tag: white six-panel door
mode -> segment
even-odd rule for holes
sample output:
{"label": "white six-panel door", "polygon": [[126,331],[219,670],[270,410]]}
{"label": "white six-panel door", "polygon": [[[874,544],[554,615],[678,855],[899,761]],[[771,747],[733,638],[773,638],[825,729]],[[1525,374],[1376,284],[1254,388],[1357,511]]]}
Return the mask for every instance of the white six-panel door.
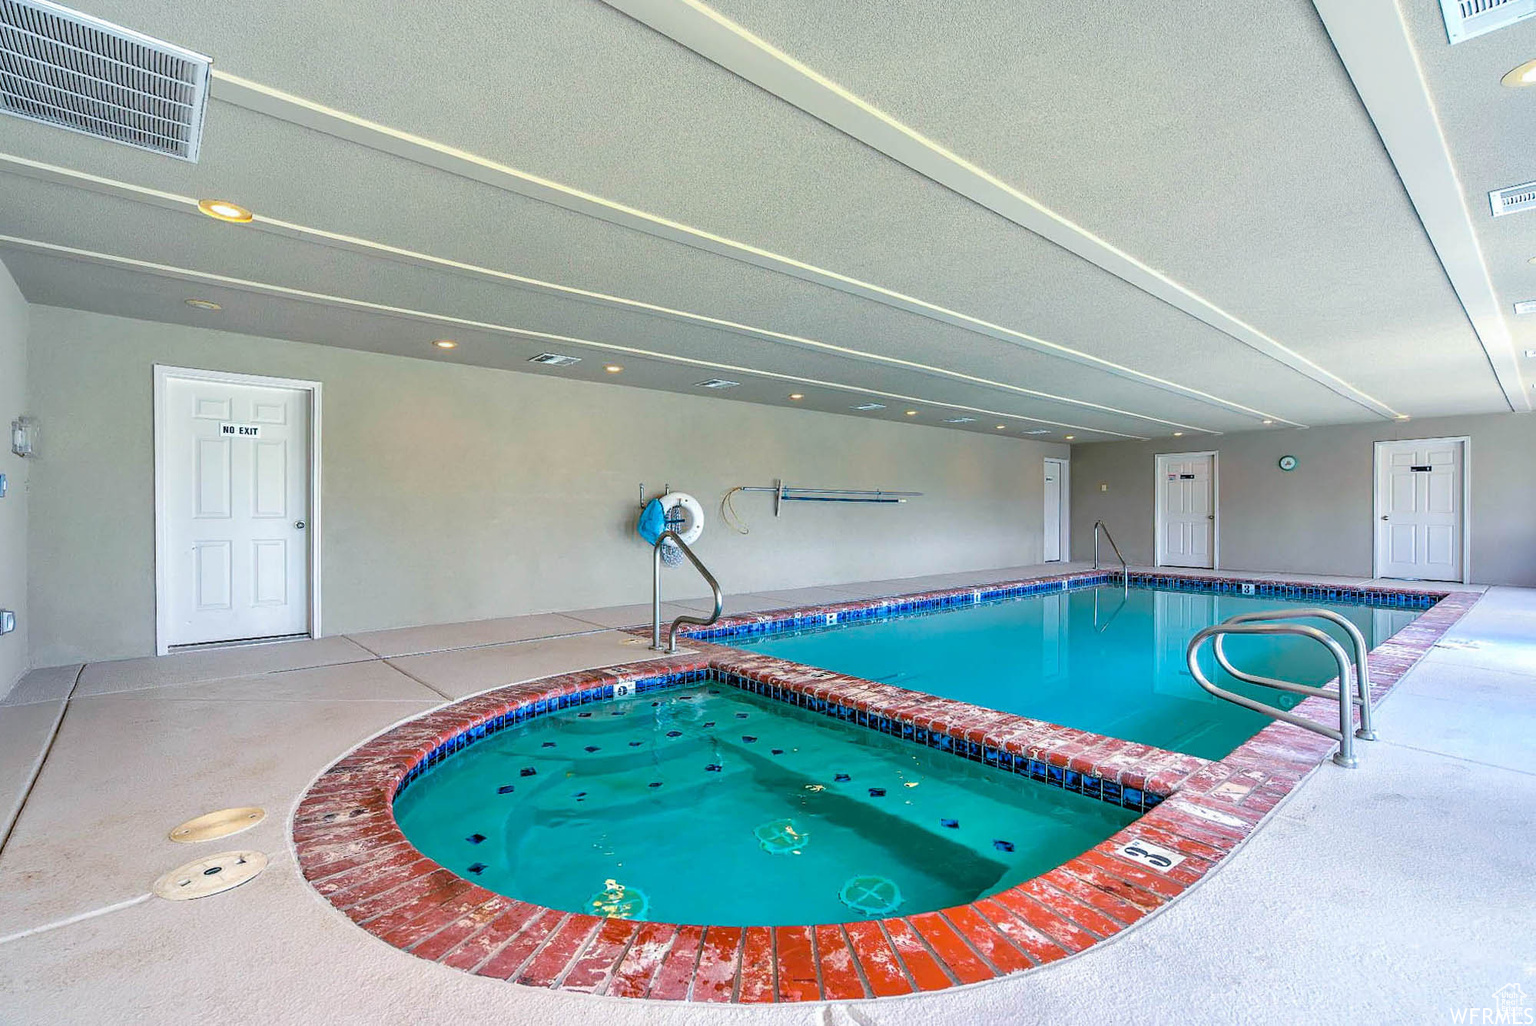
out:
{"label": "white six-panel door", "polygon": [[161,650],[182,645],[303,635],[310,632],[311,391],[305,388],[258,385],[166,375],[159,383],[159,488]]}
{"label": "white six-panel door", "polygon": [[1044,462],[1044,505],[1043,558],[1045,562],[1060,561],[1065,558],[1063,541],[1064,531],[1065,477],[1064,461],[1047,457]]}
{"label": "white six-panel door", "polygon": [[1156,565],[1210,568],[1215,566],[1216,511],[1215,494],[1215,455],[1211,453],[1157,455],[1155,467],[1158,493]]}
{"label": "white six-panel door", "polygon": [[1387,578],[1451,581],[1463,580],[1464,528],[1464,442],[1459,439],[1382,442],[1376,444],[1375,575]]}

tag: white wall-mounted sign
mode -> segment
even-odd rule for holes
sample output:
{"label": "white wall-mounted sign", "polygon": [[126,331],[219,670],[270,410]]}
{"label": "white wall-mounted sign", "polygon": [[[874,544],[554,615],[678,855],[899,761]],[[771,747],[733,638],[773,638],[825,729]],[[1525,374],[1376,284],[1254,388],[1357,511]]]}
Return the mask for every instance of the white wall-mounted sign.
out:
{"label": "white wall-mounted sign", "polygon": [[261,434],[261,426],[254,424],[223,423],[219,424],[219,433],[221,437],[232,437],[259,438]]}

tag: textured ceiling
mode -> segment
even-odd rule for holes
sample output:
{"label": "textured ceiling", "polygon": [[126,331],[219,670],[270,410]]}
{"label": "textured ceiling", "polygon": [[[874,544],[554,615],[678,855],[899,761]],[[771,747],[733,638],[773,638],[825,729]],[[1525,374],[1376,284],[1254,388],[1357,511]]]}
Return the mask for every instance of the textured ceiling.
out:
{"label": "textured ceiling", "polygon": [[[0,161],[0,235],[0,254],[31,301],[320,343],[534,371],[525,358],[550,348],[585,358],[566,375],[602,378],[601,362],[624,363],[623,383],[683,391],[714,375],[743,381],[728,397],[779,404],[802,391],[805,405],[841,413],[868,397],[888,405],[873,415],[935,423],[976,410],[971,430],[1073,434],[1078,441],[1253,429],[1265,418],[1305,425],[1376,419],[1382,415],[875,150],[597,0],[459,2],[428,21],[408,5],[333,2],[251,5],[248,18],[206,0],[106,0],[78,4],[86,12],[215,56],[215,69],[646,212],[639,229],[539,200],[215,98],[196,166],[15,119],[0,119],[0,152],[60,169],[50,172]],[[1479,343],[1311,4],[1293,0],[1263,5],[1130,3],[1094,6],[1009,2],[755,5],[721,0],[720,12],[1395,411],[1424,415],[1508,410]],[[1475,94],[1523,57],[1446,46],[1413,26],[1456,158],[1467,152],[1469,192],[1529,179],[1480,129]],[[225,226],[190,211],[174,197],[228,197],[288,225]],[[726,238],[735,255],[652,229],[657,218]],[[1527,255],[1496,284],[1512,297],[1536,276]],[[1519,248],[1520,225],[1488,238],[1490,258]],[[1515,96],[1504,126],[1530,125],[1534,96]],[[190,311],[188,295],[223,302],[221,314]],[[1487,38],[1516,53],[1523,27]],[[464,343],[446,356],[427,345],[444,334]],[[81,172],[109,180],[82,189]]]}

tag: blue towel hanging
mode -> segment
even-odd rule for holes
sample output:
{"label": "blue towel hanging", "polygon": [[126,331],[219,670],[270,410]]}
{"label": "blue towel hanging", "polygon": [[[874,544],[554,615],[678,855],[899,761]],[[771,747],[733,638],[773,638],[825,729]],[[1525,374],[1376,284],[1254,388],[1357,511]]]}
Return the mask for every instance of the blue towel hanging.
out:
{"label": "blue towel hanging", "polygon": [[637,533],[649,544],[654,545],[667,526],[665,511],[659,499],[652,499],[644,508],[640,516],[637,526]]}

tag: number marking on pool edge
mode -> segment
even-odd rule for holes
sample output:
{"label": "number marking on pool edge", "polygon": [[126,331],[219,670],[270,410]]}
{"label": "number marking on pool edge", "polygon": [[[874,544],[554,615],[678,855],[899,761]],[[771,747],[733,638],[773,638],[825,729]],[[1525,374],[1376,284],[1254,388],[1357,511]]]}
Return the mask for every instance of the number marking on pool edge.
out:
{"label": "number marking on pool edge", "polygon": [[1242,589],[1242,594],[1247,595],[1254,595],[1256,592],[1256,588],[1254,584],[1248,583],[1243,583],[1241,587]]}
{"label": "number marking on pool edge", "polygon": [[1146,841],[1138,839],[1120,847],[1117,852],[1124,858],[1159,871],[1165,871],[1176,866],[1185,860],[1185,856]]}
{"label": "number marking on pool edge", "polygon": [[629,697],[633,692],[634,686],[632,682],[617,682],[614,687],[614,694],[616,698]]}

